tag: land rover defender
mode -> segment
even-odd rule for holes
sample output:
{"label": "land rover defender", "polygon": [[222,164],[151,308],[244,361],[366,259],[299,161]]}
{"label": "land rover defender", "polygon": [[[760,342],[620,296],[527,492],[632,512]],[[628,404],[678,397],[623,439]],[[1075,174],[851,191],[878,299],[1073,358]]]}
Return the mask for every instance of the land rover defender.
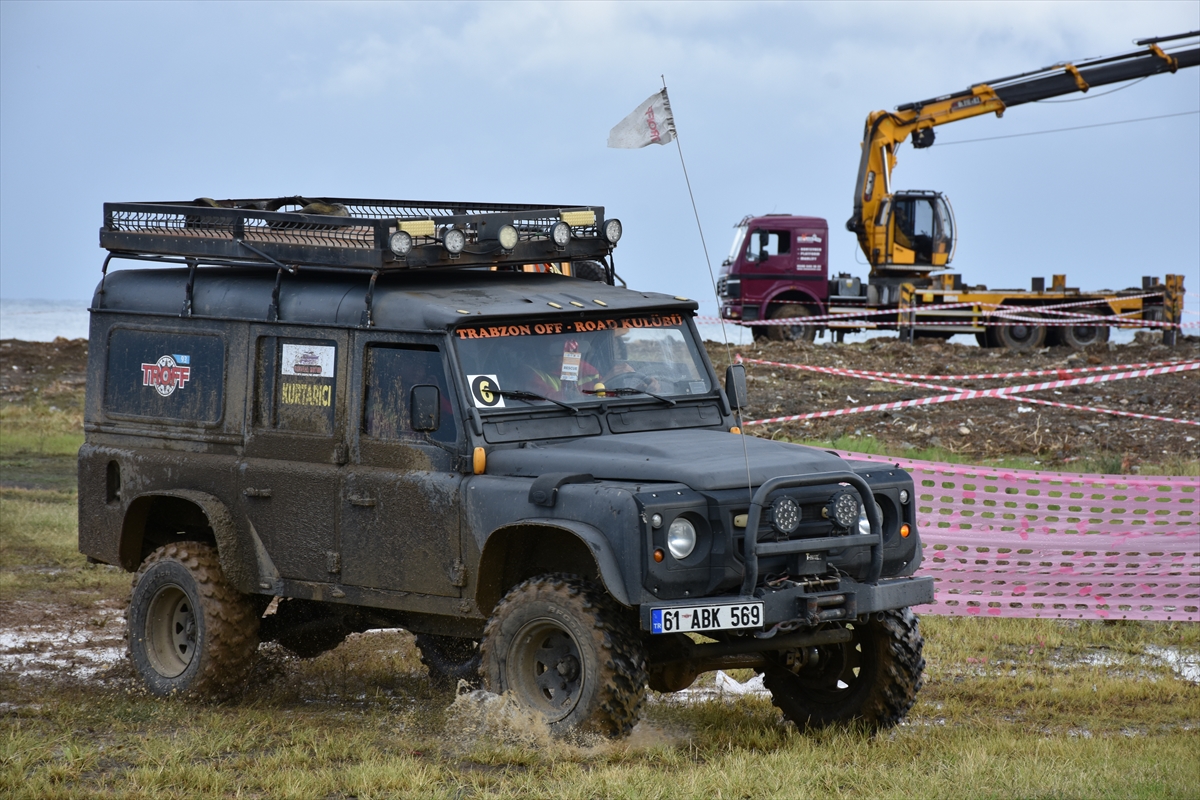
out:
{"label": "land rover defender", "polygon": [[[695,301],[618,286],[612,256],[622,226],[600,207],[467,204],[295,198],[105,205],[100,244],[110,252],[91,309],[85,443],[79,453],[79,540],[82,553],[135,574],[127,615],[130,659],[149,692],[198,698],[228,695],[243,687],[260,641],[273,641],[304,658],[335,648],[348,634],[385,626],[410,630],[434,681],[476,681],[541,713],[554,731],[591,730],[619,737],[635,724],[647,690],[678,692],[706,670],[756,668],[784,714],[802,726],[858,719],[876,727],[894,724],[910,709],[922,680],[922,638],[910,607],[933,600],[932,579],[913,576],[921,560],[911,478],[900,468],[844,460],[825,451],[741,435],[737,416],[746,403],[745,373],[734,365],[719,382],[694,325]],[[107,271],[112,259],[143,262],[139,268]]]}

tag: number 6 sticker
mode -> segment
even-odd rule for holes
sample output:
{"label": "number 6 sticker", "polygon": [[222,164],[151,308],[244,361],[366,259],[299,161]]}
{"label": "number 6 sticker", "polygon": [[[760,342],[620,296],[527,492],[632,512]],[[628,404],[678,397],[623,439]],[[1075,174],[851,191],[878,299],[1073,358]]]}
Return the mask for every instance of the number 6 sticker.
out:
{"label": "number 6 sticker", "polygon": [[504,400],[501,394],[497,376],[493,375],[467,375],[470,386],[472,397],[475,406],[479,408],[505,408]]}

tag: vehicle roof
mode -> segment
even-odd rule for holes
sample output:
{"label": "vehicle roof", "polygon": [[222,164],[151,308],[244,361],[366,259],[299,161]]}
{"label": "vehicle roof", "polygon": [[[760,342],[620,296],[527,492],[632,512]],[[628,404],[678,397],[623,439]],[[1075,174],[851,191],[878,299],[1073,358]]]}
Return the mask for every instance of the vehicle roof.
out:
{"label": "vehicle roof", "polygon": [[[387,273],[377,279],[372,298],[372,324],[377,329],[445,331],[480,319],[570,317],[587,314],[658,310],[695,311],[699,305],[693,300],[611,286],[605,283],[548,273],[522,273],[479,270],[457,270],[450,273]],[[297,275],[283,275],[279,292],[279,322],[361,327],[371,276],[301,270]],[[198,268],[193,283],[192,317],[266,321],[276,278],[274,271],[250,269]],[[189,272],[186,268],[120,270],[108,274],[93,296],[91,311],[179,316],[184,306]]]}

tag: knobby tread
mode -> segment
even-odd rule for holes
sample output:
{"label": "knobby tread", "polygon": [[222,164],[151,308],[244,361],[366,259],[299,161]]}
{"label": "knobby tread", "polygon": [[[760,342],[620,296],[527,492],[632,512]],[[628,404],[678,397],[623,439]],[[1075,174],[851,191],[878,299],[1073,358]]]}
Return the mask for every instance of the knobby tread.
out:
{"label": "knobby tread", "polygon": [[[195,542],[179,542],[165,545],[152,552],[143,562],[132,581],[131,594],[146,573],[160,562],[174,561],[186,568],[192,577],[202,598],[201,607],[195,611],[205,616],[205,640],[198,649],[197,657],[201,659],[199,669],[186,688],[177,693],[182,697],[199,700],[224,700],[244,689],[259,644],[258,635],[259,617],[251,599],[237,591],[224,577],[216,549],[206,544]],[[126,611],[127,633],[127,655],[132,661],[133,627],[131,604]]]}
{"label": "knobby tread", "polygon": [[488,681],[487,665],[507,612],[515,604],[532,600],[541,600],[573,608],[583,617],[590,617],[592,635],[599,651],[604,654],[599,703],[581,727],[613,737],[626,736],[639,719],[647,688],[646,653],[638,633],[627,620],[628,613],[597,584],[569,574],[550,574],[527,579],[506,594],[487,623],[480,646],[483,678]]}
{"label": "knobby tread", "polygon": [[881,729],[896,725],[910,710],[922,686],[925,663],[923,656],[923,640],[916,615],[908,608],[882,612],[881,617],[868,623],[861,643],[863,662],[859,673],[869,675],[869,684],[847,688],[841,704],[822,703],[809,698],[805,688],[792,673],[783,668],[767,669],[764,675],[764,685],[771,692],[774,705],[801,728],[817,728],[839,723],[861,722],[872,728]]}

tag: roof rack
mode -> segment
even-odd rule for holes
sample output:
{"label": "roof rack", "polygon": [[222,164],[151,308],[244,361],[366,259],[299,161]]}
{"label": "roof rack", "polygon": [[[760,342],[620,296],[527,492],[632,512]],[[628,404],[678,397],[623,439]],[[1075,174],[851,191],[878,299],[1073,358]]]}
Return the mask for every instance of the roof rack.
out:
{"label": "roof rack", "polygon": [[605,220],[603,206],[570,206],[293,197],[286,198],[130,203],[105,203],[100,243],[112,257],[209,264],[235,266],[270,266],[291,271],[301,266],[326,269],[384,271],[433,268],[487,267],[520,267],[524,265],[585,260],[603,261],[613,250],[622,230],[619,220]]}

